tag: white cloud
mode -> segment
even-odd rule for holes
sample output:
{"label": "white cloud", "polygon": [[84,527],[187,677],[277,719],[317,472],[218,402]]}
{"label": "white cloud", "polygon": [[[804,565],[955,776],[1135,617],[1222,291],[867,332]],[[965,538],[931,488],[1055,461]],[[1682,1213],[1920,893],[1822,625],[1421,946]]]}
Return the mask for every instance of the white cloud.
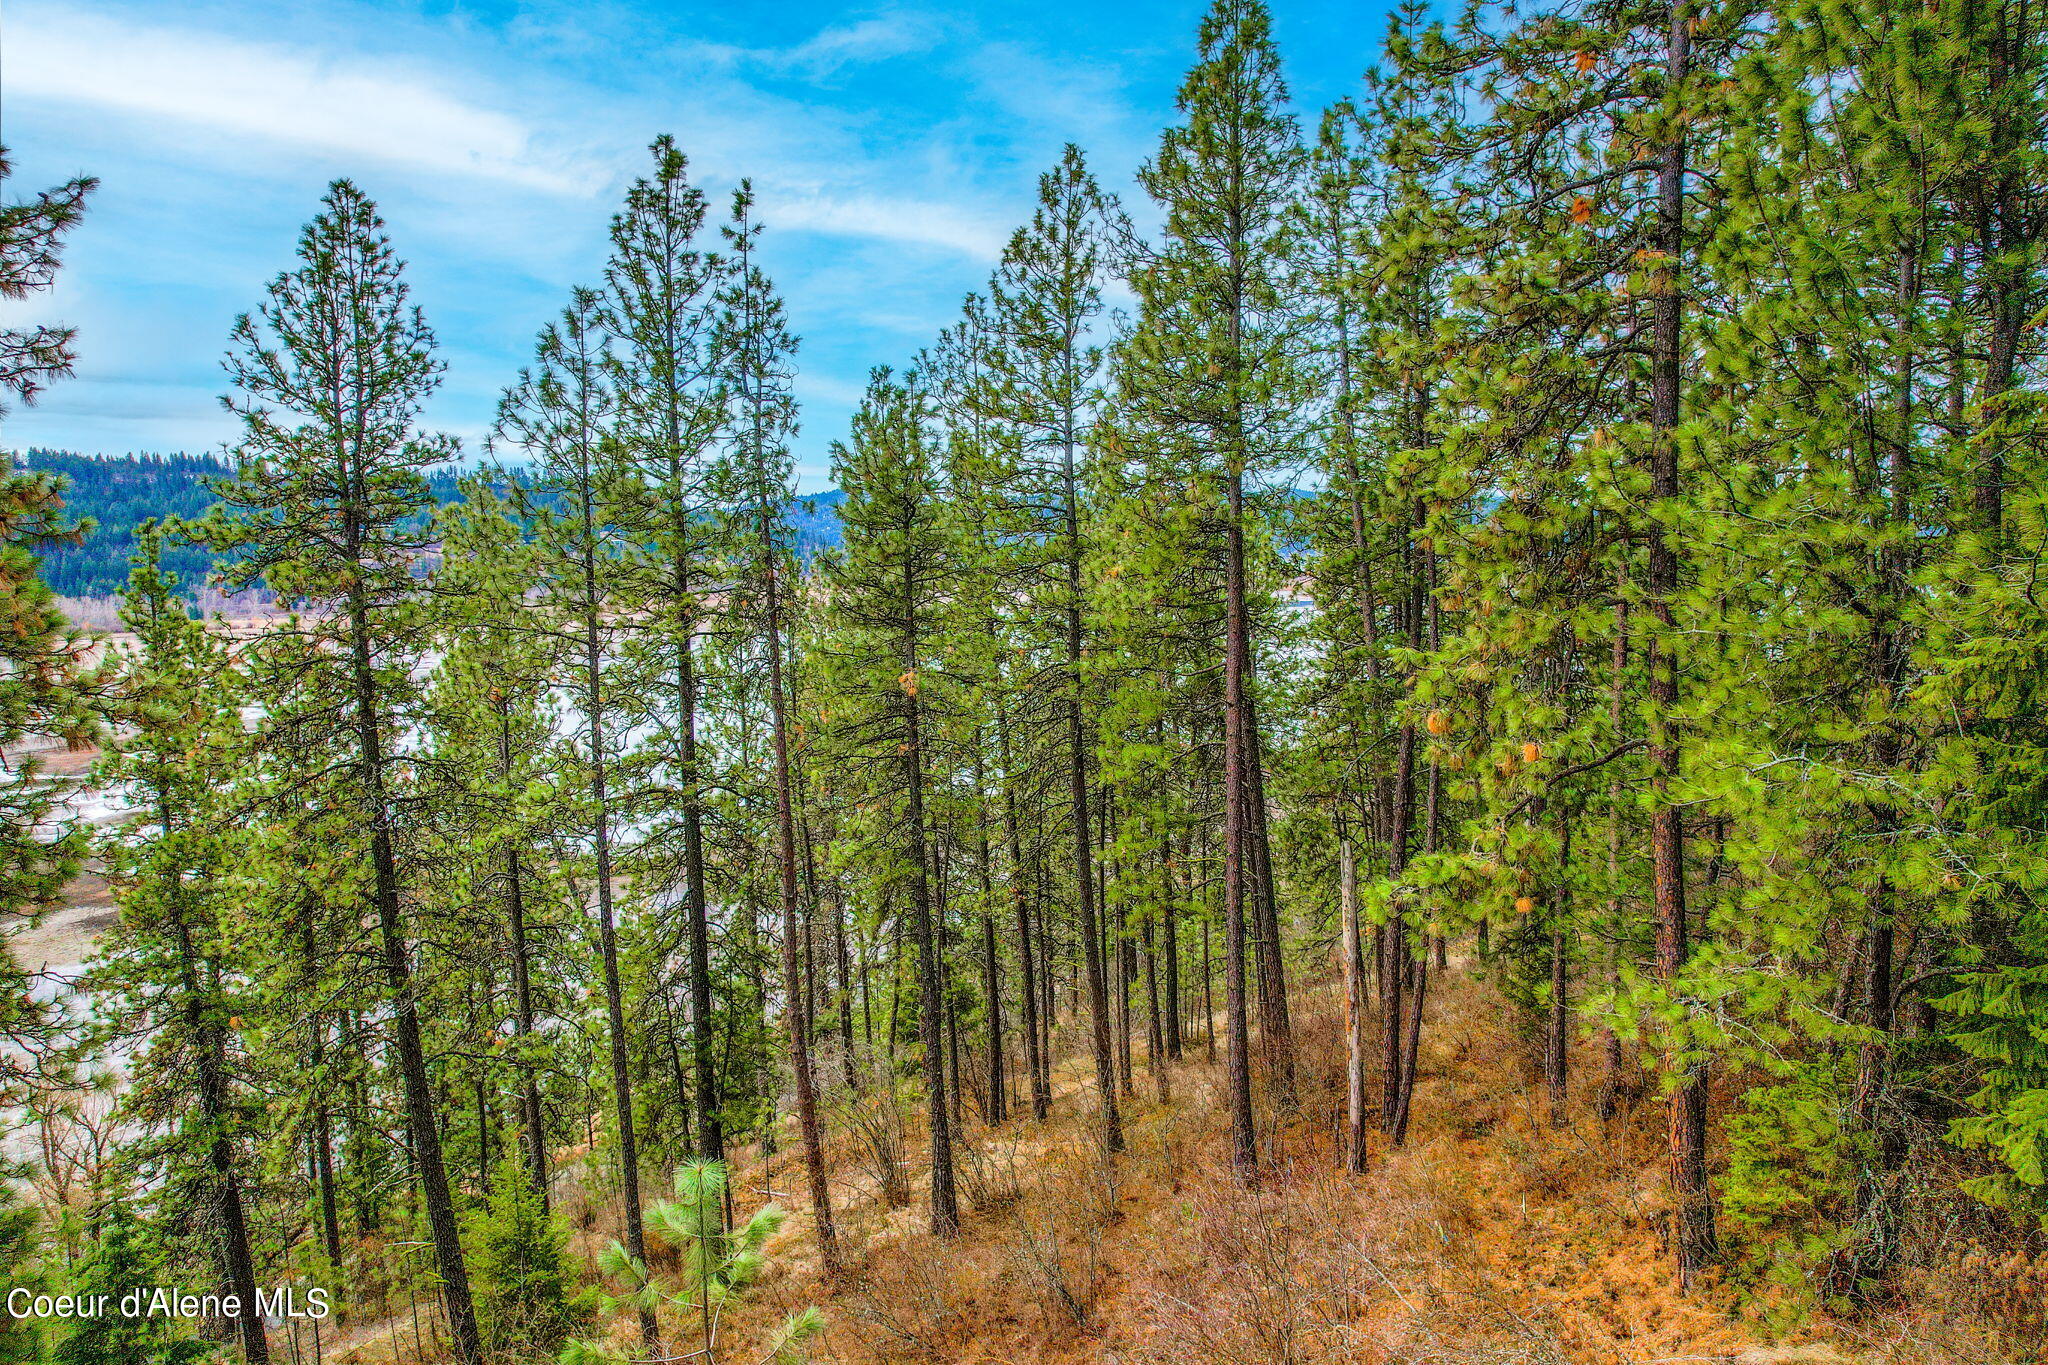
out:
{"label": "white cloud", "polygon": [[846,23],[826,26],[794,46],[771,48],[706,42],[689,44],[686,51],[694,58],[721,67],[748,65],[775,72],[799,73],[815,77],[829,75],[844,68],[932,50],[944,36],[942,26],[933,16],[895,12]]}
{"label": "white cloud", "polygon": [[780,56],[780,64],[812,71],[834,70],[846,65],[883,60],[929,49],[938,40],[938,25],[928,17],[900,13],[865,19],[849,24],[828,26]]}
{"label": "white cloud", "polygon": [[765,187],[761,194],[760,219],[777,227],[941,248],[979,259],[996,260],[1007,241],[1011,230],[957,204],[905,198],[819,193],[780,194]]}
{"label": "white cloud", "polygon": [[522,121],[448,90],[427,75],[363,57],[330,57],[301,49],[192,30],[121,21],[75,10],[38,8],[11,16],[4,77],[11,98],[60,102],[331,155],[371,159],[439,174],[474,176],[562,195],[587,196],[603,184],[603,174],[543,150]]}
{"label": "white cloud", "polygon": [[796,395],[805,402],[832,405],[851,408],[860,403],[866,394],[866,383],[853,379],[836,377],[811,370],[798,369],[793,385]]}

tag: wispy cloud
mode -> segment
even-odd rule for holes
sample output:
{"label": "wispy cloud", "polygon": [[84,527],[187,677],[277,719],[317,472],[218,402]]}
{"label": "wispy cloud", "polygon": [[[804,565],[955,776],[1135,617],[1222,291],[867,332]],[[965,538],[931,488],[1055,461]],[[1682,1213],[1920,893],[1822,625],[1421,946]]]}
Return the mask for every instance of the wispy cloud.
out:
{"label": "wispy cloud", "polygon": [[816,193],[779,193],[765,187],[762,193],[761,216],[779,227],[914,245],[938,247],[978,259],[994,260],[1000,256],[1010,230],[958,204],[902,197]]}
{"label": "wispy cloud", "polygon": [[824,28],[802,43],[778,55],[779,64],[808,71],[831,71],[847,65],[878,61],[930,50],[941,38],[941,26],[934,17],[897,12]]}
{"label": "wispy cloud", "polygon": [[699,60],[725,68],[747,67],[771,73],[821,78],[854,67],[930,51],[944,41],[947,26],[936,16],[905,11],[894,11],[824,27],[797,44],[779,47],[760,47],[720,43],[690,43],[689,53]]}
{"label": "wispy cloud", "polygon": [[77,10],[38,8],[11,17],[4,75],[10,98],[64,102],[124,116],[356,160],[365,159],[442,174],[473,176],[561,195],[586,196],[604,183],[601,171],[546,152],[521,120],[451,90],[430,76],[359,56],[326,56],[295,48],[188,29],[121,21]]}

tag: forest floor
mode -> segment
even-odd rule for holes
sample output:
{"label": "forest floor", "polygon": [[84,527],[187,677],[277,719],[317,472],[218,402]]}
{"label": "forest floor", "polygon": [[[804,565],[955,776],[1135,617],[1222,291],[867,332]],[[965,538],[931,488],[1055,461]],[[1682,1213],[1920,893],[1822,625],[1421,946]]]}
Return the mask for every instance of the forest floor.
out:
{"label": "forest floor", "polygon": [[[874,1160],[834,1122],[834,1196],[845,1273],[837,1287],[823,1281],[795,1136],[766,1161],[751,1147],[733,1157],[740,1214],[771,1197],[793,1213],[770,1247],[770,1269],[725,1321],[715,1362],[757,1365],[772,1325],[791,1310],[816,1304],[829,1322],[812,1359],[834,1363],[947,1362],[951,1365],[1511,1365],[2016,1365],[2048,1359],[2031,1310],[2001,1324],[1998,1304],[1958,1269],[1907,1271],[1894,1306],[1850,1322],[1811,1315],[1789,1323],[1781,1305],[1717,1275],[1681,1294],[1662,1237],[1662,1105],[1644,1100],[1603,1124],[1587,1096],[1553,1129],[1512,1009],[1488,987],[1456,971],[1429,1010],[1408,1145],[1375,1153],[1364,1176],[1339,1171],[1334,1152],[1343,1103],[1341,1001],[1332,986],[1309,988],[1293,1002],[1302,1081],[1294,1120],[1262,1132],[1264,1178],[1256,1190],[1240,1188],[1228,1170],[1221,1071],[1198,1036],[1169,1077],[1170,1098],[1162,1103],[1138,1042],[1134,1096],[1124,1101],[1128,1152],[1107,1165],[1093,1134],[1093,1088],[1071,1060],[1058,1070],[1051,1119],[984,1127],[969,1113],[959,1170],[965,1229],[949,1243],[926,1232],[926,1165],[916,1104],[903,1108],[910,1201],[890,1207]],[[570,1198],[578,1255],[593,1258],[610,1220]],[[636,1359],[629,1323],[610,1324],[613,1344]],[[1590,1076],[1594,1057],[1573,1059]]]}

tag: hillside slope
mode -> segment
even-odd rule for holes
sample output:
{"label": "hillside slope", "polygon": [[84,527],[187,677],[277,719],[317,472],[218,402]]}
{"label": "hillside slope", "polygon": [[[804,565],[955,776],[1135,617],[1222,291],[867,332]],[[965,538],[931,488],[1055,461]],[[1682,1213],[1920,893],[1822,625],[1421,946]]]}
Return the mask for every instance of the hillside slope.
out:
{"label": "hillside slope", "polygon": [[[1087,1090],[1070,1061],[1051,1116],[991,1128],[967,1114],[970,1151],[961,1161],[966,1231],[947,1246],[926,1233],[916,1103],[903,1100],[894,1116],[872,1095],[832,1152],[840,1238],[853,1266],[836,1289],[820,1280],[793,1150],[764,1159],[751,1148],[736,1157],[742,1214],[770,1195],[798,1212],[773,1244],[765,1281],[733,1312],[720,1358],[748,1362],[781,1315],[815,1303],[828,1315],[814,1359],[855,1364],[929,1360],[953,1365],[1176,1365],[1183,1362],[1273,1362],[1273,1365],[2014,1365],[2043,1358],[2037,1267],[2005,1267],[2005,1277],[1961,1269],[1965,1247],[1934,1256],[1906,1277],[1895,1306],[1857,1320],[1776,1321],[1770,1292],[1743,1292],[1720,1275],[1688,1296],[1675,1288],[1663,1239],[1662,1105],[1639,1097],[1604,1124],[1580,1102],[1554,1131],[1532,1068],[1521,1065],[1511,1009],[1485,984],[1457,976],[1430,1010],[1410,1143],[1398,1152],[1375,1151],[1369,1173],[1338,1170],[1334,1139],[1341,1114],[1341,1001],[1326,988],[1299,999],[1304,1089],[1292,1119],[1263,1133],[1269,1176],[1258,1190],[1241,1189],[1227,1171],[1220,1070],[1196,1040],[1166,1078],[1169,1099],[1141,1061],[1127,1114],[1129,1152],[1106,1166],[1090,1134]],[[903,1126],[911,1199],[894,1208],[883,1197],[874,1155],[845,1141],[849,1129]],[[603,1241],[597,1210],[582,1209],[588,1255]],[[630,1354],[630,1327],[613,1324],[614,1342]]]}

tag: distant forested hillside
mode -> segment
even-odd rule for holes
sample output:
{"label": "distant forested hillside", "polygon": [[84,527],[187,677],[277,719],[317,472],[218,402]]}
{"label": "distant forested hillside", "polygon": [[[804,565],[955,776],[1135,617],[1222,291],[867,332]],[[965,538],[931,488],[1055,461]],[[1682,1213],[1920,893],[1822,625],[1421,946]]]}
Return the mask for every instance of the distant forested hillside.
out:
{"label": "distant forested hillside", "polygon": [[[229,466],[214,454],[137,454],[106,456],[33,448],[20,458],[27,467],[57,473],[68,481],[63,504],[72,519],[91,522],[94,528],[77,545],[54,544],[41,550],[45,579],[60,596],[88,598],[117,595],[127,580],[135,526],[147,518],[198,518],[216,499],[207,481],[230,474]],[[178,574],[182,588],[189,594],[204,584],[213,564],[207,551],[173,542],[164,548],[165,567]],[[458,471],[437,471],[428,478],[437,503],[445,503],[458,497]]]}
{"label": "distant forested hillside", "polygon": [[[213,455],[147,454],[107,457],[31,448],[22,461],[29,467],[61,474],[69,484],[63,498],[66,509],[73,519],[93,521],[94,527],[81,544],[48,546],[42,553],[45,579],[59,595],[81,597],[115,594],[127,578],[134,526],[148,517],[198,517],[214,499],[204,480],[228,474],[228,467]],[[206,552],[191,547],[166,547],[165,567],[176,572],[189,588],[204,580],[211,558]]]}
{"label": "distant forested hillside", "polygon": [[[31,448],[21,458],[27,467],[57,473],[69,481],[63,504],[74,519],[91,521],[95,527],[79,545],[54,545],[43,549],[44,577],[58,595],[80,598],[118,595],[127,579],[135,526],[147,518],[199,518],[215,499],[207,481],[231,473],[227,463],[212,454],[138,454],[107,456]],[[789,519],[806,554],[838,542],[837,489],[801,500],[789,510]],[[181,586],[188,595],[203,585],[212,567],[210,554],[198,548],[172,544],[164,550],[165,567],[179,574]],[[427,480],[437,505],[459,500],[462,469],[431,470]]]}

